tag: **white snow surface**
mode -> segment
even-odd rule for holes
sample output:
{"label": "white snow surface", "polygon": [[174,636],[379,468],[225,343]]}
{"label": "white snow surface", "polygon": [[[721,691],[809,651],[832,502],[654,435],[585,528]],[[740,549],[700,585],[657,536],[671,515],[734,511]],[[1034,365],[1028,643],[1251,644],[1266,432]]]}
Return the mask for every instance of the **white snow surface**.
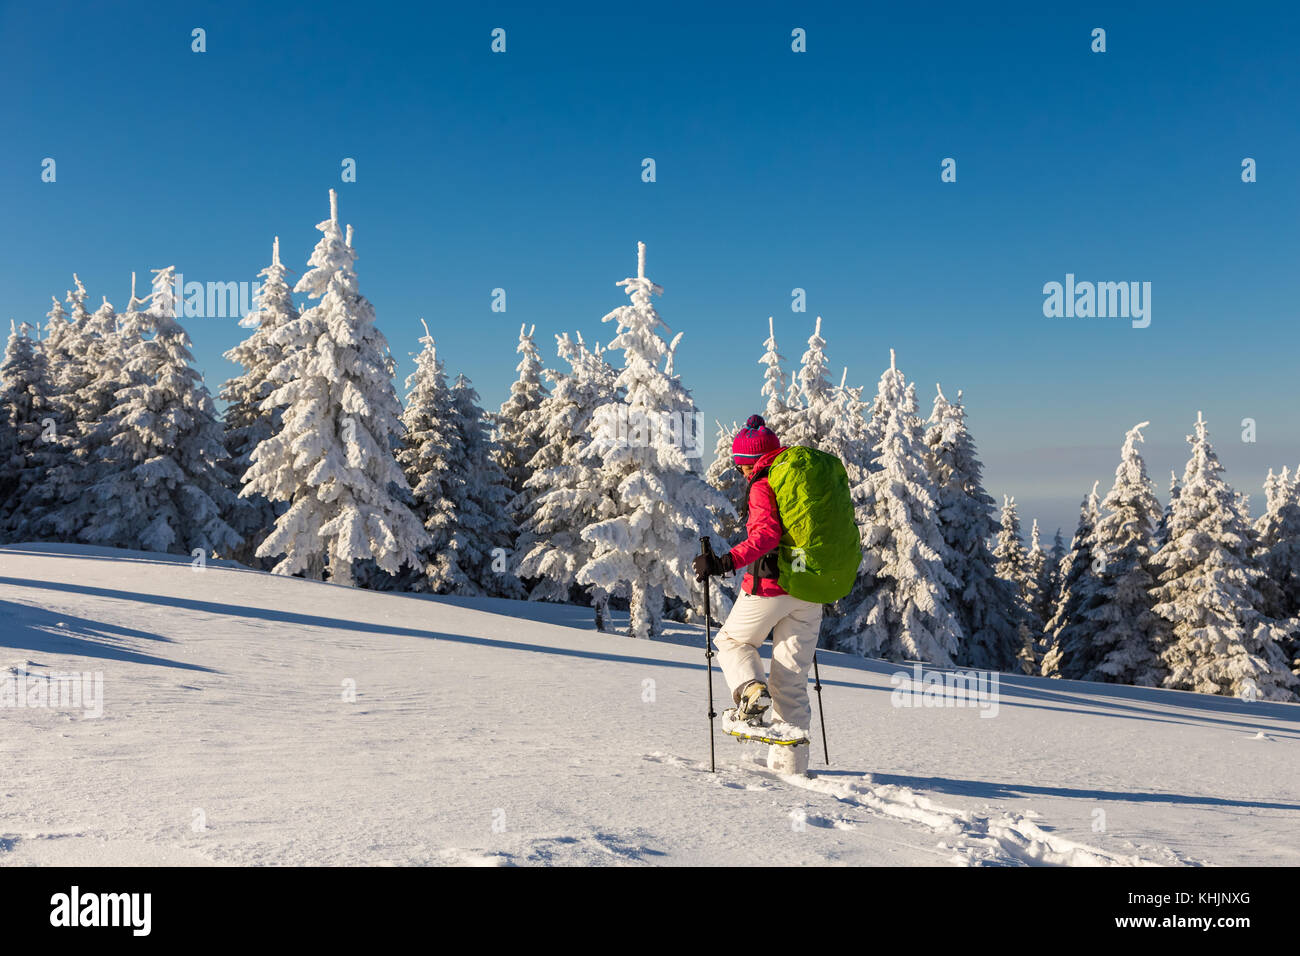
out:
{"label": "white snow surface", "polygon": [[[184,558],[70,545],[14,545],[0,549],[0,683],[16,674],[103,672],[103,716],[74,709],[0,707],[0,865],[844,865],[1295,865],[1300,862],[1300,705],[1003,674],[996,718],[976,709],[891,706],[893,663],[820,653],[832,767],[824,767],[819,726],[812,727],[812,779],[779,776],[751,763],[756,749],[715,730],[718,773],[710,773],[701,628],[678,625],[657,642],[596,633],[587,608],[505,600],[384,594],[261,573],[217,561],[196,572]],[[728,696],[715,667],[714,703],[720,712]],[[347,681],[355,681],[355,701],[344,700]]]}

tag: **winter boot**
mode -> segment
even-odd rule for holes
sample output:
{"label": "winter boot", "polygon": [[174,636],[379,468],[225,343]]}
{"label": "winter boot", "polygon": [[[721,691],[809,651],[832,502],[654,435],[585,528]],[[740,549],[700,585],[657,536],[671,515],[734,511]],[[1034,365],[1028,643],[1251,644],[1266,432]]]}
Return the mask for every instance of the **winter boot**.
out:
{"label": "winter boot", "polygon": [[781,774],[808,776],[809,753],[810,747],[807,743],[795,745],[774,745],[768,747],[767,764],[768,769]]}
{"label": "winter boot", "polygon": [[767,686],[762,680],[752,680],[739,689],[735,697],[737,705],[737,718],[752,723],[759,722],[772,703]]}

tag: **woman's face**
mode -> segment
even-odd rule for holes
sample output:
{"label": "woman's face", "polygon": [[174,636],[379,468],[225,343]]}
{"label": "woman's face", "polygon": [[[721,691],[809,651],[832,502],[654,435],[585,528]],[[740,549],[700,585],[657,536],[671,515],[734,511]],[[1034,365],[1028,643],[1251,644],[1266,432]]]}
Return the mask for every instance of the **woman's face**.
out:
{"label": "woman's face", "polygon": [[743,476],[747,479],[749,479],[754,471],[754,465],[750,464],[742,464],[738,466]]}

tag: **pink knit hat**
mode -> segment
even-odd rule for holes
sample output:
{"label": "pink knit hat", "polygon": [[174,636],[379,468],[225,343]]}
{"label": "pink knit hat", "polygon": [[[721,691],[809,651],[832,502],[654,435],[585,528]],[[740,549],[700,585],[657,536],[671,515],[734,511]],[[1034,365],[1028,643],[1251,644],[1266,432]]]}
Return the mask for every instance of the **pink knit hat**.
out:
{"label": "pink knit hat", "polygon": [[737,465],[746,465],[754,463],[765,454],[780,447],[778,437],[767,427],[763,418],[758,415],[752,415],[746,422],[745,427],[740,429],[733,440],[732,447],[733,462]]}

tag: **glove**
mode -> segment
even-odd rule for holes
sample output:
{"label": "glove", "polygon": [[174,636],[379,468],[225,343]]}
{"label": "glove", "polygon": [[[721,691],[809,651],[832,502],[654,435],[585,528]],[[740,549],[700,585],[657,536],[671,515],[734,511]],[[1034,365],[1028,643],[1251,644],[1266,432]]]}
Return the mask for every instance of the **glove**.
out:
{"label": "glove", "polygon": [[734,571],[734,562],[729,552],[720,557],[711,553],[698,555],[694,560],[693,567],[698,582],[703,582],[710,576],[725,574]]}

